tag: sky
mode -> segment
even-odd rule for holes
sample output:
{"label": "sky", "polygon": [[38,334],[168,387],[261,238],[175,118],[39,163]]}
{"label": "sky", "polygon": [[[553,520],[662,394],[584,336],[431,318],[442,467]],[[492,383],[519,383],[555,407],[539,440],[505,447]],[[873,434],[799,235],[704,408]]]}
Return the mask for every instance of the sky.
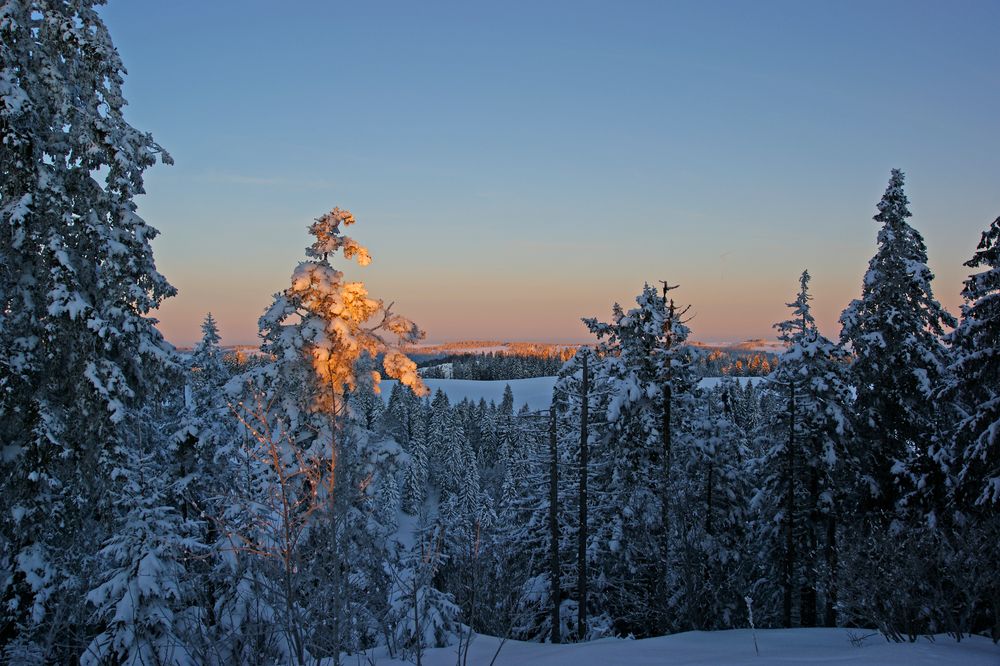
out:
{"label": "sky", "polygon": [[370,267],[337,266],[424,328],[432,341],[472,339],[574,342],[589,339],[580,317],[609,318],[612,303],[631,304],[645,281],[680,283],[675,299],[691,305],[693,338],[706,342],[773,336],[772,324],[785,318],[803,268],[813,275],[814,312],[824,334],[838,336],[838,313],[860,293],[862,276],[875,249],[875,208],[893,167],[905,170],[913,224],[926,238],[936,296],[954,313],[978,236],[1000,212],[1000,54],[995,41],[1000,2],[549,2],[313,2],[112,0],[102,12],[126,67],[127,120],[154,136],[176,163],[149,169],[138,212],[162,233],[154,243],[158,267],[180,291],[156,313],[166,338],[181,346],[196,341],[205,312],[214,313],[226,345],[256,342],[257,319],[303,258],[309,222],[335,206],[350,209],[359,221],[349,232],[373,253]]}

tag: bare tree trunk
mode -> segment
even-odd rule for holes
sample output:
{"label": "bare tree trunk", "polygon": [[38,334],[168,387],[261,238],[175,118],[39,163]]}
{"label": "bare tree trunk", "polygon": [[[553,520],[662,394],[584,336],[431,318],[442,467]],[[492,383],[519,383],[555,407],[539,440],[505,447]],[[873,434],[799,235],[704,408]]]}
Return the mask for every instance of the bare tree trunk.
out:
{"label": "bare tree trunk", "polygon": [[[658,576],[658,583],[663,589],[662,599],[664,615],[660,619],[666,621],[665,612],[668,607],[667,571],[670,554],[670,483],[672,470],[672,372],[668,364],[663,390],[663,399],[661,435],[663,453],[660,501],[661,501],[661,533],[659,547],[659,566],[654,568]],[[674,345],[673,328],[676,312],[673,300],[668,298],[668,291],[678,286],[669,287],[667,282],[663,280],[663,300],[668,312],[668,318],[664,332],[667,352],[671,351]],[[665,625],[659,630],[666,630]]]}
{"label": "bare tree trunk", "polygon": [[584,352],[581,395],[580,447],[579,502],[578,559],[578,640],[584,640],[587,634],[587,555],[586,551],[588,538],[587,499],[587,483],[589,459],[589,434],[588,430],[589,412],[589,370],[588,366],[589,352]]}
{"label": "bare tree trunk", "polygon": [[805,554],[806,558],[805,577],[802,583],[800,598],[800,626],[807,627],[815,627],[817,622],[817,582],[816,553],[818,542],[817,534],[819,529],[818,519],[819,483],[817,471],[814,466],[811,470],[810,483],[810,502],[807,527],[807,538],[808,550]]}
{"label": "bare tree trunk", "polygon": [[423,644],[423,640],[420,625],[421,614],[419,607],[419,588],[422,584],[423,568],[423,555],[415,568],[413,580],[413,605],[414,619],[415,653],[416,666],[422,666]]}
{"label": "bare tree trunk", "polygon": [[549,416],[550,488],[550,503],[549,512],[551,551],[551,599],[552,603],[551,616],[552,627],[551,634],[551,642],[555,644],[560,643],[561,637],[560,603],[561,599],[559,548],[560,533],[558,521],[558,452],[556,432],[556,408],[551,406]]}
{"label": "bare tree trunk", "polygon": [[708,462],[708,469],[706,477],[706,515],[705,524],[706,534],[713,535],[713,523],[712,523],[714,484],[714,461]]}
{"label": "bare tree trunk", "polygon": [[838,566],[836,542],[836,519],[832,513],[827,518],[827,534],[825,548],[825,556],[828,580],[826,592],[825,615],[825,625],[829,627],[836,627],[837,581],[837,570]]}
{"label": "bare tree trunk", "polygon": [[786,503],[784,520],[786,541],[785,545],[784,562],[783,627],[792,627],[794,575],[795,560],[794,539],[794,515],[795,503],[794,472],[795,422],[796,409],[794,383],[790,383],[789,406],[789,425],[786,458],[785,484],[786,488]]}
{"label": "bare tree trunk", "polygon": [[[327,499],[332,527],[332,548],[333,570],[336,578],[335,585],[334,615],[332,619],[334,642],[333,666],[341,666],[341,653],[344,646],[343,635],[345,608],[347,589],[345,584],[344,559],[341,549],[343,540],[346,535],[337,532],[340,525],[340,509],[337,494],[338,431],[338,423],[337,418],[338,404],[335,391],[333,397],[333,409],[330,418],[331,441],[330,448],[330,463]],[[347,526],[343,525],[345,533]]]}
{"label": "bare tree trunk", "polygon": [[661,518],[663,534],[661,548],[664,566],[669,552],[669,485],[671,473],[672,435],[671,425],[672,417],[672,388],[669,376],[663,390],[664,394],[661,433],[663,452],[663,468],[661,508]]}

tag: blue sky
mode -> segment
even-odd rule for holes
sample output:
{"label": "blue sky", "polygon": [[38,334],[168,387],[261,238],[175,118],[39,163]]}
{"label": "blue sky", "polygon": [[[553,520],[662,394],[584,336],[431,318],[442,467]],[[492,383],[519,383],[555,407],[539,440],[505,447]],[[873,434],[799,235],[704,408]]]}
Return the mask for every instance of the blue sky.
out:
{"label": "blue sky", "polygon": [[181,293],[160,309],[161,328],[175,344],[191,343],[206,310],[217,314],[225,343],[254,342],[258,316],[301,259],[309,221],[336,205],[351,209],[360,221],[351,232],[376,258],[370,267],[346,271],[423,326],[431,339],[584,340],[580,316],[608,316],[612,302],[629,303],[647,279],[681,283],[677,298],[692,303],[694,337],[708,341],[771,335],[770,324],[783,318],[803,267],[812,272],[816,314],[825,333],[836,336],[839,311],[858,293],[878,227],[870,220],[893,166],[906,170],[913,223],[927,238],[936,294],[953,311],[978,235],[1000,212],[1000,54],[995,45],[1000,3],[838,2],[658,2],[334,3],[114,0],[102,11],[126,66],[129,121],[153,134],[177,162],[150,170],[139,212],[163,233],[155,245],[159,267]]}

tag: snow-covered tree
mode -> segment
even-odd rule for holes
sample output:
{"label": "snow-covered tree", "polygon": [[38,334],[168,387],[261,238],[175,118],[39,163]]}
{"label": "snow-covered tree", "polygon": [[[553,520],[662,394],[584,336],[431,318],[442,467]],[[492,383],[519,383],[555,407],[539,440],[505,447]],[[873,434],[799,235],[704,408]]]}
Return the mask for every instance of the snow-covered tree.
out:
{"label": "snow-covered tree", "polygon": [[[86,623],[84,604],[65,604],[68,598],[82,598],[95,553],[107,533],[97,518],[114,512],[106,485],[113,464],[109,452],[124,441],[123,423],[144,397],[157,389],[174,360],[148,314],[175,291],[155,267],[150,242],[158,233],[136,214],[135,196],[143,193],[143,172],[158,160],[171,161],[152,137],[125,122],[122,87],[125,70],[93,0],[9,0],[0,6],[0,217],[0,442],[5,453],[0,468],[4,489],[0,519],[1,623],[24,636],[30,634],[42,641],[41,651],[54,661],[71,661],[85,645],[53,639],[75,634]],[[51,602],[64,606],[60,613],[52,613]]]}
{"label": "snow-covered tree", "polygon": [[223,466],[219,465],[221,459],[235,446],[235,422],[226,402],[224,387],[231,375],[222,358],[218,326],[209,312],[202,323],[202,337],[193,350],[189,360],[182,398],[171,444],[174,455],[173,461],[179,483],[178,492],[187,497],[182,508],[186,515],[195,495],[202,501],[202,510],[206,509],[207,498],[219,495],[213,491],[225,485]]}
{"label": "snow-covered tree", "polygon": [[[385,372],[418,393],[426,393],[413,362],[399,350],[398,344],[418,340],[423,333],[410,321],[392,313],[381,301],[370,299],[362,282],[344,282],[343,273],[330,265],[330,257],[339,251],[365,265],[371,261],[367,249],[341,233],[341,228],[356,221],[349,212],[337,208],[320,218],[308,229],[315,239],[305,252],[309,258],[294,270],[289,288],[278,294],[260,321],[262,348],[274,360],[231,381],[227,387],[235,411],[263,450],[272,485],[264,488],[272,508],[264,522],[270,532],[284,536],[277,540],[280,568],[280,604],[271,604],[280,615],[289,643],[288,658],[297,663],[309,656],[330,656],[339,664],[341,650],[356,649],[371,639],[373,618],[381,615],[370,606],[356,607],[353,586],[363,580],[380,589],[379,564],[385,560],[383,527],[375,519],[375,488],[384,488],[383,475],[397,473],[393,460],[402,452],[395,444],[381,443],[351,427],[346,417],[347,394],[358,386],[357,363],[361,356],[382,357]],[[367,379],[377,386],[381,374],[371,369]],[[385,596],[370,594],[371,604],[385,603]],[[296,526],[294,538],[281,526]],[[399,343],[387,341],[385,334],[395,334]]]}
{"label": "snow-covered tree", "polygon": [[430,530],[424,527],[419,533],[412,548],[401,557],[400,567],[394,573],[389,600],[389,621],[395,646],[418,664],[422,663],[422,655],[425,649],[450,645],[462,628],[458,621],[461,613],[452,596],[434,587],[434,578],[443,560],[440,530]]}
{"label": "snow-covered tree", "polygon": [[612,323],[603,323],[591,318],[583,321],[601,341],[598,350],[603,359],[596,373],[611,392],[606,418],[613,426],[611,437],[615,453],[609,456],[613,479],[607,488],[614,487],[620,494],[620,503],[608,524],[611,534],[608,543],[616,558],[620,606],[614,614],[626,631],[657,633],[666,626],[669,601],[666,570],[670,548],[670,508],[674,450],[679,441],[683,414],[690,410],[693,382],[689,356],[684,346],[689,332],[664,285],[664,294],[647,284],[636,298],[637,307],[626,312],[617,304],[613,307]]}
{"label": "snow-covered tree", "polygon": [[[402,497],[402,509],[411,516],[418,514],[426,498],[428,478],[428,458],[429,454],[428,433],[428,415],[416,418],[413,427],[413,438],[410,444],[409,451],[410,459],[404,471]],[[427,412],[431,411],[428,406]]]}
{"label": "snow-covered tree", "polygon": [[611,537],[607,528],[618,509],[617,498],[604,490],[611,481],[611,450],[608,435],[607,407],[611,392],[599,370],[600,360],[591,348],[584,347],[561,368],[552,394],[556,421],[556,451],[559,476],[556,499],[559,540],[556,546],[556,555],[560,561],[558,586],[553,586],[551,524],[546,557],[537,557],[538,574],[531,583],[562,592],[557,600],[551,594],[539,615],[542,621],[536,632],[552,637],[552,603],[558,603],[560,608],[560,626],[556,628],[561,639],[585,640],[602,635],[603,624],[592,621],[609,607],[604,572],[609,552],[607,542]]}
{"label": "snow-covered tree", "polygon": [[222,357],[222,352],[220,348],[221,337],[219,333],[218,325],[212,314],[208,311],[201,325],[202,337],[194,347],[191,357],[191,365],[198,370],[205,379],[205,383],[216,383],[226,374]]}
{"label": "snow-covered tree", "polygon": [[[791,318],[774,325],[786,347],[775,372],[768,378],[768,386],[784,408],[776,413],[769,446],[759,464],[762,479],[755,505],[761,513],[762,563],[767,580],[782,592],[781,625],[792,626],[794,610],[802,626],[814,626],[817,621],[820,594],[830,616],[836,595],[832,585],[831,559],[835,548],[836,519],[844,500],[844,486],[850,483],[848,450],[850,389],[847,377],[848,355],[842,348],[820,334],[811,313],[808,270],[800,276],[800,290],[795,301],[786,305],[792,310]],[[827,576],[821,581],[816,577],[825,570]]]}
{"label": "snow-covered tree", "polygon": [[838,608],[850,621],[877,624],[887,636],[896,637],[934,630],[937,607],[928,587],[931,578],[947,579],[948,562],[927,555],[929,545],[940,539],[954,515],[947,508],[951,484],[948,454],[948,424],[955,417],[950,402],[939,398],[941,389],[951,383],[948,373],[952,358],[943,340],[946,328],[957,325],[953,317],[934,299],[923,237],[905,221],[910,215],[901,172],[894,169],[874,220],[882,224],[878,237],[878,249],[866,272],[861,299],[853,301],[841,316],[841,339],[854,355],[850,379],[857,396],[852,405],[853,434],[849,442],[860,473],[860,488],[852,500],[860,510],[844,529],[845,535],[869,532],[868,543],[842,538],[838,555],[841,568],[851,573],[840,577]]}
{"label": "snow-covered tree", "polygon": [[377,427],[386,408],[381,396],[381,391],[375,380],[373,372],[375,368],[375,360],[366,354],[360,357],[356,365],[355,374],[358,382],[349,395],[349,403],[352,420],[360,426],[370,431],[374,431]]}
{"label": "snow-covered tree", "polygon": [[989,632],[995,640],[1000,639],[1000,580],[988,573],[1000,556],[1000,450],[1000,279],[1000,217],[983,232],[974,256],[964,265],[981,270],[965,279],[961,322],[949,338],[956,356],[951,369],[951,382],[941,397],[955,401],[957,418],[951,425],[950,449],[945,461],[955,481],[951,504],[956,514],[944,534],[932,545],[944,551],[945,575],[935,572],[935,578],[943,582],[947,592],[931,604],[954,632]]}
{"label": "snow-covered tree", "polygon": [[934,299],[923,236],[906,222],[911,215],[903,188],[903,172],[894,169],[874,219],[882,225],[878,235],[878,247],[864,278],[861,298],[853,301],[841,314],[841,341],[849,346],[854,358],[851,375],[856,392],[854,416],[861,466],[865,476],[862,491],[862,506],[887,514],[895,510],[897,502],[912,488],[924,488],[937,481],[933,478],[941,445],[939,437],[943,407],[934,397],[947,371],[950,356],[941,339],[947,327],[956,325],[954,318]]}
{"label": "snow-covered tree", "polygon": [[162,464],[155,454],[132,451],[128,466],[121,472],[125,477],[118,492],[117,504],[123,508],[124,517],[100,553],[111,565],[102,583],[88,594],[87,600],[96,607],[107,628],[92,641],[80,660],[85,666],[112,663],[139,665],[185,666],[196,662],[190,641],[203,619],[189,607],[192,593],[184,562],[202,554],[205,548],[200,542],[188,536],[194,530],[171,504]]}
{"label": "snow-covered tree", "polygon": [[958,468],[960,502],[985,508],[1000,505],[1000,217],[982,234],[975,255],[963,265],[982,269],[965,280],[962,293],[964,300],[961,322],[949,338],[957,354],[952,370],[955,392],[960,400],[960,417],[954,428],[954,450],[951,457]]}
{"label": "snow-covered tree", "polygon": [[[355,365],[364,353],[373,358],[382,354],[384,372],[420,394],[426,391],[413,363],[397,346],[386,339],[385,334],[395,335],[401,343],[413,342],[423,337],[423,332],[411,321],[393,313],[382,301],[370,298],[363,283],[345,281],[343,273],[330,264],[330,256],[341,251],[347,259],[355,258],[362,267],[372,262],[367,249],[342,233],[341,227],[353,224],[356,220],[350,212],[336,208],[314,221],[309,230],[316,240],[305,249],[309,260],[300,263],[293,273],[290,287],[275,295],[273,303],[260,320],[262,350],[277,358],[270,373],[286,380],[307,382],[308,404],[298,406],[314,414],[324,414],[331,425],[343,413],[345,393],[357,387]],[[373,369],[369,375],[376,386],[382,375]],[[303,395],[299,389],[289,396]]]}
{"label": "snow-covered tree", "polygon": [[678,472],[674,487],[672,513],[676,542],[673,547],[669,580],[673,595],[670,629],[675,630],[728,628],[742,624],[744,606],[743,597],[749,587],[752,560],[747,551],[750,496],[749,451],[733,419],[729,398],[732,380],[727,380],[716,387],[697,391],[695,407],[689,417],[690,437],[684,438],[677,452]]}

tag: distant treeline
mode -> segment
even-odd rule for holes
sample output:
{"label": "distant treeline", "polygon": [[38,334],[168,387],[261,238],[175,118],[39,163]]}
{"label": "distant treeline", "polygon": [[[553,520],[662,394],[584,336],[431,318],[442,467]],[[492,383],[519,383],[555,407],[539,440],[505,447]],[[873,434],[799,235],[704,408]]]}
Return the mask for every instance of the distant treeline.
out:
{"label": "distant treeline", "polygon": [[696,357],[695,372],[701,376],[767,376],[778,366],[778,355],[772,353],[760,351],[746,351],[730,349],[706,349]]}
{"label": "distant treeline", "polygon": [[552,354],[529,354],[519,353],[513,354],[497,352],[470,354],[455,354],[440,358],[425,361],[419,364],[421,375],[426,378],[447,378],[443,366],[451,365],[450,378],[481,380],[503,380],[520,379],[556,375],[567,360],[576,354],[576,348],[561,347],[553,349]]}
{"label": "distant treeline", "polygon": [[[507,352],[461,353],[424,360],[418,364],[422,376],[426,378],[446,378],[480,380],[484,381],[521,379],[556,375],[565,362],[575,356],[578,348],[549,346],[545,353],[511,353]],[[710,349],[691,348],[695,351],[694,373],[700,377],[717,376],[767,376],[777,367],[778,355],[767,352],[726,349]],[[450,375],[445,368],[451,366]]]}

